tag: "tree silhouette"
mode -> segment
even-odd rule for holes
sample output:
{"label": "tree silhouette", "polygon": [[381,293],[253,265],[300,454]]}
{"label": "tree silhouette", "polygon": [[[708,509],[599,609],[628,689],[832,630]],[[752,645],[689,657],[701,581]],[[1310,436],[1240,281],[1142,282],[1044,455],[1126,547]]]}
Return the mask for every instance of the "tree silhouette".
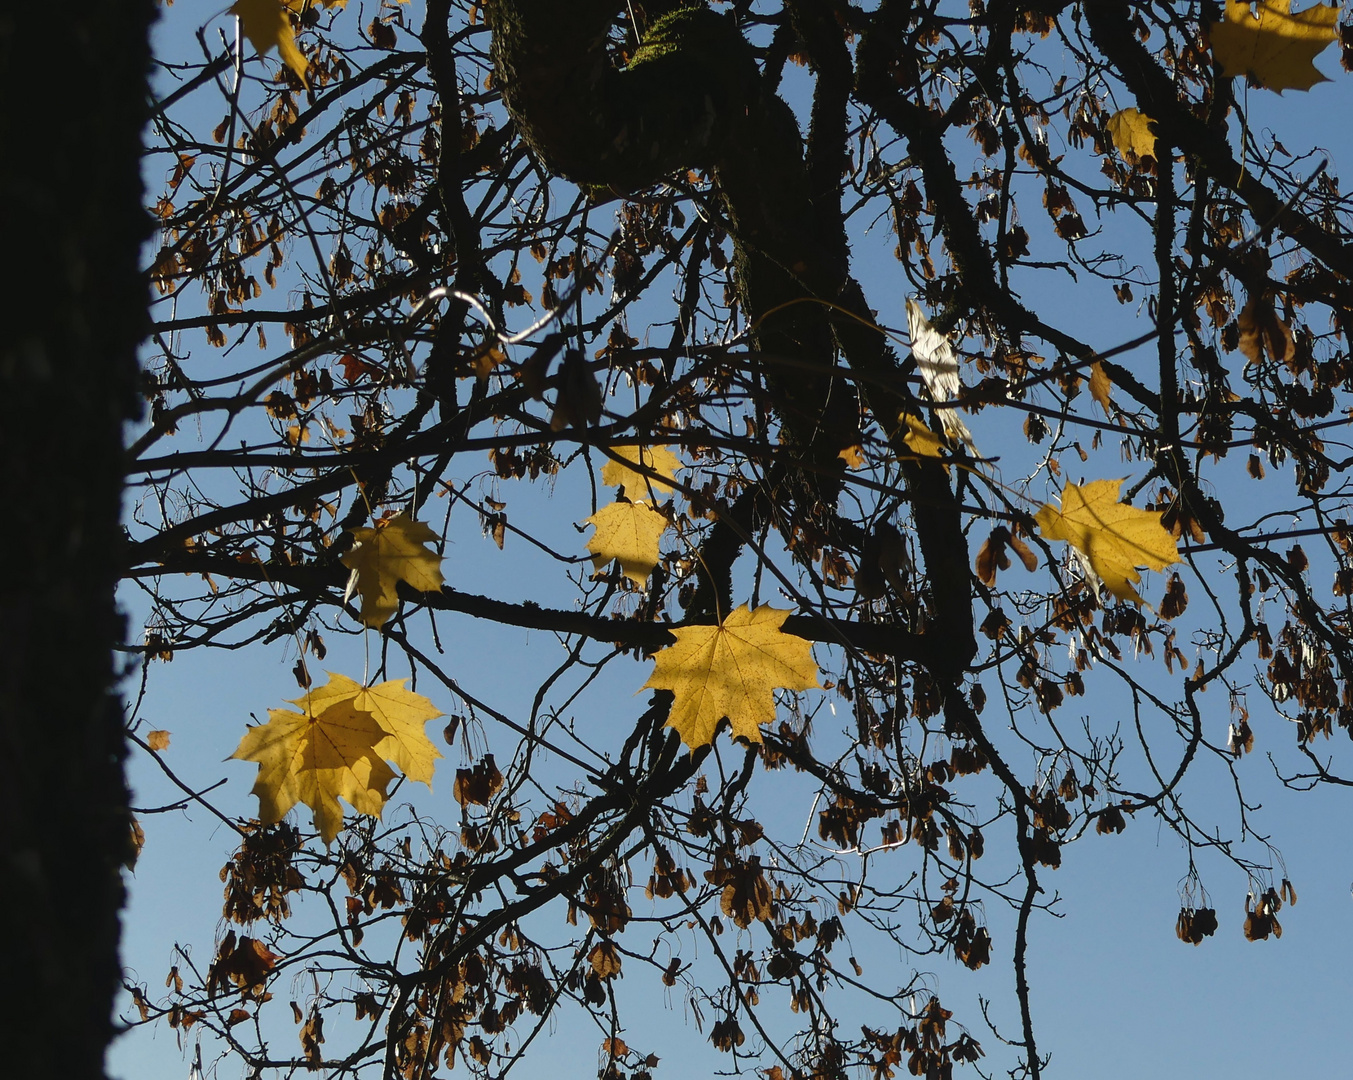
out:
{"label": "tree silhouette", "polygon": [[[0,164],[0,227],[16,271],[5,286],[0,371],[6,411],[0,442],[12,504],[7,530],[0,685],[0,741],[11,771],[1,804],[7,819],[2,857],[14,927],[7,960],[15,979],[5,1068],[28,1077],[102,1078],[120,978],[118,952],[122,867],[130,852],[130,822],[123,776],[124,720],[114,682],[123,673],[113,651],[126,637],[113,595],[126,561],[121,517],[123,424],[139,415],[136,349],[146,330],[148,292],[139,267],[140,247],[150,234],[139,171],[149,64],[148,29],[155,9],[147,2],[113,5],[77,0],[59,15],[34,7],[7,12],[0,27],[0,89],[13,104],[0,121],[6,152]],[[51,81],[57,56],[65,100],[82,102],[80,109],[19,106]]]}

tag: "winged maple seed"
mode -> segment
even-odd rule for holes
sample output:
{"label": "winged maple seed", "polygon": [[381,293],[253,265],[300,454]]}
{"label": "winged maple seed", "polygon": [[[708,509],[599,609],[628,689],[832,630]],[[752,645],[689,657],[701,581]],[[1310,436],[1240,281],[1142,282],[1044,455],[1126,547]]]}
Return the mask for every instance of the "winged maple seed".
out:
{"label": "winged maple seed", "polygon": [[597,529],[587,546],[593,557],[594,572],[601,573],[612,561],[619,560],[622,572],[637,585],[643,586],[659,560],[659,540],[667,525],[667,517],[641,502],[618,501],[603,508],[584,521]]}
{"label": "winged maple seed", "polygon": [[1298,354],[1296,341],[1289,327],[1276,313],[1271,294],[1261,291],[1251,292],[1237,319],[1238,335],[1237,346],[1252,364],[1262,362],[1266,353],[1275,363],[1292,365]]}
{"label": "winged maple seed", "polygon": [[1162,525],[1160,513],[1137,509],[1118,501],[1122,480],[1096,480],[1082,486],[1067,484],[1062,493],[1060,509],[1046,503],[1034,517],[1040,531],[1046,539],[1066,541],[1071,544],[1091,578],[1103,583],[1117,598],[1142,603],[1142,599],[1132,585],[1141,580],[1137,567],[1144,566],[1156,571],[1180,561],[1175,540]]}
{"label": "winged maple seed", "polygon": [[1213,54],[1226,77],[1247,76],[1260,86],[1280,93],[1285,89],[1309,90],[1312,86],[1328,79],[1313,65],[1314,58],[1336,39],[1339,7],[1320,4],[1293,15],[1290,0],[1262,0],[1253,7],[1244,0],[1227,0],[1224,20],[1210,24],[1209,33]]}
{"label": "winged maple seed", "polygon": [[1013,549],[1029,573],[1037,569],[1036,556],[1018,535],[1005,526],[996,526],[980,549],[975,561],[975,569],[978,579],[990,588],[995,586],[998,571],[1009,569],[1012,564],[1006,548]]}
{"label": "winged maple seed", "polygon": [[358,812],[379,817],[387,798],[386,787],[396,777],[386,760],[399,766],[408,778],[430,784],[436,758],[441,756],[423,732],[423,724],[441,714],[428,699],[403,689],[403,678],[367,688],[344,676],[330,673],[330,682],[291,702],[303,710],[270,709],[268,723],[248,730],[231,758],[256,762],[260,767],[251,793],[259,797],[259,817],[264,826],[278,822],[299,802],[312,808],[315,827],[326,844],[333,842],[342,825],[344,813],[337,799],[344,799]]}
{"label": "winged maple seed", "polygon": [[624,488],[626,496],[634,501],[658,494],[671,494],[674,490],[673,485],[657,477],[662,477],[669,481],[674,480],[676,472],[684,467],[678,457],[665,445],[650,446],[622,446],[613,448],[612,453],[629,464],[609,459],[603,467],[601,476],[604,484]]}
{"label": "winged maple seed", "polygon": [[402,580],[414,589],[425,592],[441,590],[444,578],[439,568],[442,557],[425,546],[439,538],[427,525],[401,513],[374,528],[353,529],[354,546],[341,556],[341,562],[353,572],[349,585],[349,594],[355,589],[362,599],[361,620],[366,626],[379,627],[389,620],[398,606],[397,583]]}
{"label": "winged maple seed", "polygon": [[811,642],[780,630],[790,611],[764,606],[752,610],[745,603],[734,610],[718,626],[689,626],[671,630],[678,642],[654,654],[655,669],[643,688],[670,690],[675,695],[668,721],[691,750],[710,743],[721,719],[729,718],[733,735],[760,743],[760,724],[772,722],[775,715],[774,689],[804,690],[818,687],[817,666],[811,655]]}

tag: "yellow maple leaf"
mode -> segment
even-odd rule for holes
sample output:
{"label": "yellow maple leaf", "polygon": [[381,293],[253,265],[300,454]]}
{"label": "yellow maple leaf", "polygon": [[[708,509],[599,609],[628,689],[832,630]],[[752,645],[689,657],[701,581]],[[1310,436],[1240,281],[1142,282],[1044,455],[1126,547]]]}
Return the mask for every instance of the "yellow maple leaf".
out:
{"label": "yellow maple leaf", "polygon": [[1155,121],[1135,108],[1127,108],[1114,113],[1107,122],[1107,130],[1114,145],[1124,157],[1138,158],[1155,156],[1156,136],[1149,126]]}
{"label": "yellow maple leaf", "polygon": [[343,824],[343,811],[337,799],[344,798],[357,812],[379,816],[386,800],[386,788],[396,775],[374,749],[388,735],[370,713],[354,709],[350,702],[341,702],[317,714],[270,708],[268,723],[248,729],[232,758],[257,762],[260,768],[251,793],[259,798],[259,819],[266,825],[279,822],[298,801],[312,808],[315,827],[326,844],[331,843]]}
{"label": "yellow maple leaf", "polygon": [[359,712],[369,713],[386,735],[371,748],[375,754],[397,766],[407,778],[430,785],[436,760],[443,757],[424,733],[424,724],[444,714],[427,698],[404,688],[406,679],[390,680],[368,688],[344,675],[329,672],[329,682],[293,702],[312,714],[322,714],[334,706],[346,703]]}
{"label": "yellow maple leaf", "polygon": [[838,459],[844,462],[848,468],[853,470],[862,468],[868,463],[863,451],[863,447],[857,443],[843,449],[837,454]]}
{"label": "yellow maple leaf", "polygon": [[1107,415],[1112,416],[1112,404],[1111,397],[1112,383],[1101,362],[1097,360],[1092,363],[1089,381],[1089,391],[1093,400],[1099,404]]}
{"label": "yellow maple leaf", "polygon": [[643,585],[659,560],[659,540],[668,523],[665,517],[642,502],[616,502],[605,507],[585,520],[586,524],[595,525],[596,532],[587,545],[592,557],[595,572],[600,573],[614,560],[620,560],[622,572],[639,586]]}
{"label": "yellow maple leaf", "polygon": [[1260,86],[1280,93],[1285,89],[1309,90],[1312,85],[1328,79],[1313,64],[1313,59],[1337,38],[1338,6],[1318,5],[1292,15],[1290,0],[1260,0],[1252,14],[1250,4],[1241,0],[1227,0],[1224,21],[1210,24],[1209,32],[1214,58],[1222,66],[1224,77],[1247,76]]}
{"label": "yellow maple leaf", "polygon": [[1160,513],[1135,508],[1118,501],[1122,480],[1096,480],[1081,486],[1067,484],[1062,492],[1060,509],[1046,503],[1034,517],[1040,531],[1046,539],[1067,541],[1079,553],[1083,566],[1118,598],[1141,603],[1142,599],[1132,586],[1141,579],[1137,567],[1160,571],[1166,566],[1180,561],[1175,540],[1162,525]]}
{"label": "yellow maple leaf", "polygon": [[[659,493],[668,494],[675,490],[672,485],[613,459],[607,461],[602,470],[602,483],[612,486],[624,487],[626,495],[632,499],[639,499]],[[665,445],[652,446],[622,446],[613,448],[612,453],[632,464],[636,464],[672,481],[677,471],[683,467],[679,458]]]}
{"label": "yellow maple leaf", "polygon": [[443,576],[439,568],[441,557],[424,545],[437,540],[436,534],[426,525],[402,513],[375,528],[353,529],[354,546],[340,558],[342,563],[354,572],[348,590],[355,588],[362,598],[361,621],[367,626],[380,627],[393,615],[398,606],[397,583],[402,580],[417,590],[427,592],[441,590]]}
{"label": "yellow maple leaf", "polygon": [[919,456],[939,458],[941,449],[945,446],[944,440],[914,415],[904,412],[899,414],[899,421],[905,429],[903,441],[906,446]]}
{"label": "yellow maple leaf", "polygon": [[265,55],[275,47],[284,63],[305,83],[308,63],[296,44],[288,8],[295,6],[279,0],[236,0],[229,10],[239,18],[242,31],[260,55]]}
{"label": "yellow maple leaf", "polygon": [[692,750],[711,742],[720,719],[729,718],[733,734],[760,743],[760,724],[771,722],[775,715],[774,688],[801,690],[819,686],[810,642],[780,629],[790,612],[765,605],[752,610],[745,604],[732,611],[720,625],[682,627],[672,631],[678,642],[654,654],[655,668],[644,688],[672,690],[674,701],[667,721]]}

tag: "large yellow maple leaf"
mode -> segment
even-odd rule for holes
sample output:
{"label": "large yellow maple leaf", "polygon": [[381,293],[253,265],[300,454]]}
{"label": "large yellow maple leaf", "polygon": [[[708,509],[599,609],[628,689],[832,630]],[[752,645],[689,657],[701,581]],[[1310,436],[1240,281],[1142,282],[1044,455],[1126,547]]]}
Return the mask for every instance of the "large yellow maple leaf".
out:
{"label": "large yellow maple leaf", "polygon": [[387,798],[386,787],[396,777],[386,760],[394,763],[411,779],[430,784],[436,758],[441,756],[422,731],[424,723],[442,714],[426,698],[403,689],[403,678],[367,688],[344,676],[330,672],[329,682],[290,702],[303,710],[269,709],[269,723],[249,729],[231,758],[256,762],[260,766],[252,792],[259,800],[259,816],[264,825],[279,821],[299,802],[312,808],[315,827],[327,845],[341,829],[344,814],[338,798],[346,800],[357,812],[379,817]]}
{"label": "large yellow maple leaf", "polygon": [[1224,77],[1249,76],[1260,86],[1280,93],[1285,89],[1309,90],[1312,85],[1328,79],[1313,64],[1314,57],[1336,39],[1339,7],[1318,5],[1295,14],[1290,12],[1291,0],[1259,0],[1252,13],[1251,5],[1243,0],[1227,0],[1224,21],[1210,24],[1209,33],[1214,58],[1222,65]]}
{"label": "large yellow maple leaf", "polygon": [[442,756],[425,734],[424,727],[427,722],[444,714],[425,697],[404,688],[406,679],[389,680],[368,688],[344,675],[329,672],[329,682],[310,691],[306,697],[295,701],[313,714],[320,714],[337,705],[346,703],[356,710],[370,714],[386,734],[372,749],[375,754],[397,766],[407,778],[430,785],[436,762]]}
{"label": "large yellow maple leaf", "polygon": [[642,502],[617,502],[604,507],[584,521],[595,526],[596,532],[586,545],[593,558],[594,571],[600,573],[614,560],[619,560],[623,573],[638,585],[643,585],[659,560],[659,540],[668,523],[665,517]]}
{"label": "large yellow maple leaf", "polygon": [[439,539],[427,525],[402,513],[374,528],[353,529],[354,546],[340,558],[342,563],[354,572],[350,591],[354,586],[362,599],[361,620],[366,626],[380,627],[393,615],[398,606],[397,583],[402,580],[418,591],[440,591],[444,579],[439,567],[442,557],[424,546]]}
{"label": "large yellow maple leaf", "polygon": [[602,470],[602,483],[612,486],[624,486],[626,496],[635,501],[656,494],[670,494],[674,489],[673,485],[629,466],[637,465],[671,481],[683,466],[679,458],[665,445],[651,446],[622,446],[613,448],[612,452],[630,464],[608,459]]}
{"label": "large yellow maple leaf", "polygon": [[264,825],[279,822],[298,801],[312,808],[315,827],[327,845],[341,829],[344,814],[337,799],[343,798],[358,812],[379,816],[387,797],[386,788],[396,775],[374,749],[388,735],[371,714],[354,709],[350,703],[341,703],[317,715],[281,709],[269,709],[269,723],[249,729],[232,757],[259,763],[259,770],[251,793],[259,798],[259,818]]}
{"label": "large yellow maple leaf", "polygon": [[760,724],[771,722],[775,715],[774,689],[803,690],[819,686],[810,642],[780,629],[790,612],[765,605],[752,610],[745,604],[732,611],[718,626],[689,626],[672,630],[678,642],[654,654],[655,668],[644,688],[671,690],[675,698],[667,721],[692,750],[711,742],[720,719],[729,718],[733,734],[760,743]]}
{"label": "large yellow maple leaf", "polygon": [[1142,599],[1132,586],[1141,579],[1137,567],[1143,566],[1156,571],[1180,561],[1175,538],[1162,526],[1160,513],[1138,509],[1118,501],[1122,480],[1096,480],[1081,486],[1067,484],[1062,492],[1060,509],[1046,503],[1034,517],[1041,533],[1046,539],[1067,541],[1079,554],[1083,566],[1118,598],[1141,603]]}
{"label": "large yellow maple leaf", "polygon": [[260,55],[266,55],[275,46],[285,64],[305,83],[309,63],[296,45],[288,8],[298,6],[278,0],[236,0],[229,10],[239,18],[242,31]]}

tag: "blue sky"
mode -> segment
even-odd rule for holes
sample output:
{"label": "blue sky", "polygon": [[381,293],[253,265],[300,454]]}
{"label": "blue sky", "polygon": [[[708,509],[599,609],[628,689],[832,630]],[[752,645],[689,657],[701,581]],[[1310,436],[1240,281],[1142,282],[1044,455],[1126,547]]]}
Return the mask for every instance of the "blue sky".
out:
{"label": "blue sky", "polygon": [[[1261,828],[1280,847],[1301,902],[1282,914],[1284,938],[1249,944],[1240,933],[1245,882],[1225,867],[1206,877],[1222,925],[1217,935],[1196,949],[1176,941],[1173,930],[1186,858],[1173,834],[1142,816],[1122,836],[1090,837],[1069,848],[1062,868],[1045,879],[1061,896],[1061,918],[1037,917],[1032,937],[1031,981],[1041,1047],[1054,1054],[1048,1077],[1108,1080],[1226,1075],[1230,1080],[1268,1080],[1276,1070],[1342,1075],[1353,1050],[1347,1011],[1353,996],[1353,841],[1344,825],[1351,807],[1349,793],[1330,789],[1299,796],[1276,784],[1266,751],[1288,756],[1292,739],[1258,696],[1250,696],[1261,747],[1241,763]],[[296,653],[284,643],[235,653],[187,653],[153,668],[140,720],[173,733],[166,759],[196,789],[226,779],[212,800],[228,814],[250,815],[253,766],[228,760],[248,720],[298,693],[290,670]],[[221,869],[234,847],[234,835],[197,808],[142,818],[148,841],[129,887],[123,962],[155,995],[181,944],[205,964],[220,929]],[[535,683],[517,673],[534,671],[558,652],[551,637],[464,619],[440,623],[457,679],[511,713],[527,708]],[[449,580],[504,599],[532,598],[566,607],[571,601],[556,570],[510,537],[503,553],[482,535],[475,515],[461,508],[452,513],[445,568]],[[1353,164],[1347,117],[1353,114],[1353,78],[1339,71],[1332,49],[1318,63],[1335,81],[1281,96],[1248,91],[1254,130],[1272,125],[1287,146],[1324,145],[1336,166]],[[980,1024],[977,996],[992,1000],[991,1018],[1005,1034],[1018,1031],[1009,964],[1010,913],[987,907],[997,954],[991,966],[976,974],[934,958],[931,982],[989,1051],[985,1064],[1000,1070],[1013,1059]],[[638,973],[623,989],[639,1010],[636,1031],[663,1060],[657,1076],[692,1080],[729,1065],[695,1029],[685,1003]],[[121,1080],[187,1078],[196,1042],[180,1047],[171,1029],[134,1030],[113,1047],[109,1068]],[[1137,315],[1093,289],[1067,284],[1030,296],[1035,303],[1063,303],[1062,323],[1104,347],[1133,334]],[[561,538],[589,511],[586,482],[576,470],[551,491],[513,489],[512,522]],[[857,269],[883,321],[901,327],[906,283],[891,256],[888,233],[856,235]],[[526,1077],[591,1077],[600,1038],[564,1016],[537,1057],[519,1070]],[[626,678],[605,683],[589,701],[593,740],[623,730],[636,708],[631,693],[647,677],[647,665],[632,663]],[[1202,818],[1234,831],[1234,806],[1225,775],[1204,769],[1189,793]],[[166,9],[156,42],[163,56],[189,46],[198,23],[216,12],[184,1]],[[179,794],[146,756],[137,754],[128,762],[135,806],[152,807],[174,802]],[[332,636],[324,667],[358,675],[366,662],[361,638]],[[431,793],[407,792],[422,808],[451,807],[449,770],[463,762],[438,740],[448,759]],[[806,820],[811,793],[789,785],[777,795],[787,819]],[[911,977],[905,958],[861,952],[868,971],[896,963],[899,982]],[[791,68],[786,89],[791,102],[802,101],[806,75]],[[130,589],[123,595],[134,626],[145,612],[142,599]],[[1094,700],[1084,708],[1110,714],[1113,700]],[[240,1076],[238,1064],[226,1062],[215,1075]],[[451,708],[444,695],[422,687],[442,708]],[[986,413],[972,424],[980,444]],[[409,21],[418,26],[422,5],[413,4]],[[1014,462],[1022,449],[1000,445]]]}

